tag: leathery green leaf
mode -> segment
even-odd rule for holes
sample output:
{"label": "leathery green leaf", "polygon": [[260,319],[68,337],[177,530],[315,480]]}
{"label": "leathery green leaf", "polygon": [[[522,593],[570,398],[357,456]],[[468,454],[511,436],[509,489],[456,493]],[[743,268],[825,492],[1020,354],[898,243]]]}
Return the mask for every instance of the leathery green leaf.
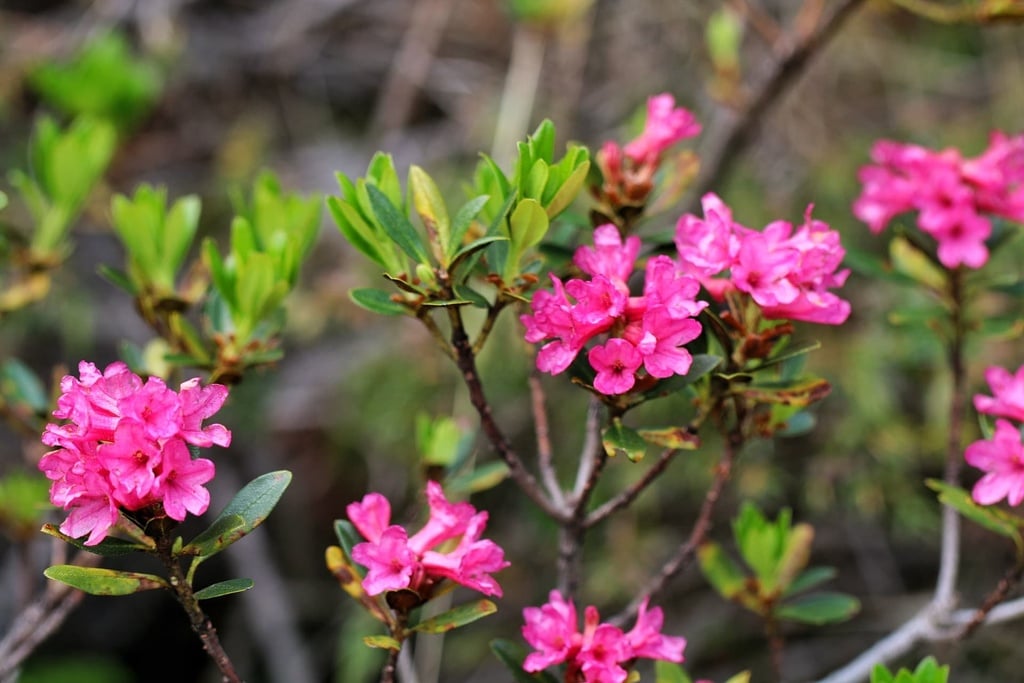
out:
{"label": "leathery green leaf", "polygon": [[781,605],[775,612],[775,616],[779,619],[819,625],[844,621],[855,615],[860,610],[860,602],[855,598],[845,594],[830,592],[821,592],[798,597]]}
{"label": "leathery green leaf", "polygon": [[254,584],[253,580],[248,578],[236,578],[219,582],[206,587],[194,593],[194,597],[199,600],[211,599],[245,591],[251,589]]}
{"label": "leathery green leaf", "polygon": [[[282,470],[261,475],[247,484],[224,509],[210,527],[199,535],[183,549],[183,553],[197,555],[202,561],[219,552],[246,535],[262,524],[276,505],[284,491],[290,483],[292,476],[289,471]],[[241,518],[242,522],[241,526],[233,526],[235,517]]]}
{"label": "leathery green leaf", "polygon": [[151,550],[145,545],[109,536],[98,544],[91,546],[85,545],[83,541],[63,534],[54,524],[45,524],[41,529],[42,533],[58,538],[78,548],[97,555],[110,557],[127,555],[134,552]]}
{"label": "leathery green leaf", "polygon": [[620,421],[616,421],[602,432],[602,440],[606,453],[611,457],[622,453],[633,462],[637,462],[644,457],[647,447],[647,443],[637,431],[624,425]]}
{"label": "leathery green leaf", "polygon": [[60,582],[93,595],[121,596],[144,591],[170,587],[166,581],[159,576],[143,573],[124,571],[95,567],[85,567],[74,565],[54,565],[43,571],[46,577]]}
{"label": "leathery green leaf", "polygon": [[372,312],[384,315],[404,315],[410,311],[400,303],[393,300],[390,294],[382,290],[371,288],[357,288],[349,291],[349,298],[359,306]]}
{"label": "leathery green leaf", "polygon": [[366,191],[375,216],[392,241],[417,263],[427,265],[431,263],[420,236],[416,232],[414,227],[402,211],[396,207],[382,191],[373,185],[365,185]]}
{"label": "leathery green leaf", "polygon": [[498,607],[492,602],[486,599],[482,599],[477,601],[459,606],[423,621],[416,625],[410,630],[426,633],[443,633],[468,624],[496,612]]}

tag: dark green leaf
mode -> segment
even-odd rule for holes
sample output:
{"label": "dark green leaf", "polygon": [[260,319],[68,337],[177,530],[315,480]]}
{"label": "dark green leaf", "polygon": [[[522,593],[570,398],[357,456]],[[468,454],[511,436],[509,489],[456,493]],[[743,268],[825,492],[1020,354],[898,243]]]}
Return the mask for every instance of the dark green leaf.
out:
{"label": "dark green leaf", "polygon": [[338,519],[334,523],[334,529],[342,548],[347,556],[351,558],[352,549],[356,545],[365,541],[350,521]]}
{"label": "dark green leaf", "polygon": [[451,235],[451,242],[449,256],[454,268],[454,262],[456,257],[462,249],[465,236],[474,220],[489,200],[489,196],[485,194],[473,198],[460,208],[452,220]]}
{"label": "dark green leaf", "polygon": [[813,567],[806,570],[797,577],[788,587],[782,595],[787,596],[794,595],[818,586],[832,579],[837,575],[837,571],[831,567]]}
{"label": "dark green leaf", "polygon": [[165,580],[158,576],[142,573],[73,565],[54,565],[44,571],[45,576],[93,595],[103,595],[116,596],[169,587]]}
{"label": "dark green leaf", "polygon": [[133,297],[138,295],[138,290],[130,278],[124,271],[102,264],[97,267],[98,273],[104,278]]}
{"label": "dark green leaf", "polygon": [[98,544],[89,547],[81,540],[73,538],[64,534],[53,524],[46,524],[41,529],[42,533],[58,538],[80,549],[102,556],[112,557],[125,555],[135,552],[152,550],[144,545],[109,536]]}
{"label": "dark green leaf", "polygon": [[[224,509],[218,517],[208,529],[201,533],[186,546],[183,552],[196,555],[203,560],[219,552],[257,528],[270,513],[291,481],[292,474],[285,470],[263,474],[247,484]],[[243,520],[243,524],[229,531],[225,531],[236,516]]]}
{"label": "dark green leaf", "polygon": [[32,370],[22,362],[14,358],[8,358],[0,367],[0,393],[10,402],[27,406],[37,413],[42,413],[48,410],[49,400],[44,385]]}
{"label": "dark green leaf", "polygon": [[411,258],[416,262],[426,265],[430,265],[430,260],[421,238],[409,220],[391,201],[381,190],[371,184],[366,187],[375,216],[390,238]]}
{"label": "dark green leaf", "polygon": [[390,294],[382,290],[371,288],[357,288],[349,291],[349,296],[352,301],[361,307],[372,312],[384,315],[406,315],[409,311],[406,307],[392,299]]}
{"label": "dark green leaf", "polygon": [[619,421],[615,421],[602,432],[602,440],[605,451],[611,457],[622,454],[634,462],[641,460],[646,453],[647,443],[636,430],[626,426]]}
{"label": "dark green leaf", "polygon": [[194,593],[194,597],[199,600],[203,600],[215,598],[246,591],[253,587],[254,583],[252,579],[246,578],[237,578],[223,581],[210,585]]}
{"label": "dark green leaf", "polygon": [[799,597],[785,603],[776,610],[775,615],[778,619],[794,621],[816,625],[821,625],[843,621],[853,617],[860,610],[860,602],[855,598],[845,594],[830,592],[820,592]]}

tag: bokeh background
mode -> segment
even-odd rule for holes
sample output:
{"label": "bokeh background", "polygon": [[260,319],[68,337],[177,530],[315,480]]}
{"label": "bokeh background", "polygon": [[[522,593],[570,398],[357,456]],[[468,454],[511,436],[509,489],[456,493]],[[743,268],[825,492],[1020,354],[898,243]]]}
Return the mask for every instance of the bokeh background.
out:
{"label": "bokeh background", "polygon": [[[109,363],[124,337],[143,344],[150,336],[128,298],[96,274],[97,265],[124,259],[109,227],[109,196],[145,181],[203,196],[202,234],[224,237],[232,213],[227,194],[269,167],[294,191],[336,193],[335,170],[358,176],[378,148],[393,154],[401,174],[413,162],[426,168],[457,199],[480,150],[507,161],[517,141],[546,116],[555,121],[561,142],[575,139],[593,147],[636,132],[647,95],[670,91],[706,125],[694,149],[719,170],[710,179],[744,224],[760,226],[777,217],[798,220],[808,203],[855,249],[884,254],[885,239],[870,235],[849,212],[871,142],[882,137],[978,153],[993,128],[1015,133],[1024,128],[1024,30],[1018,25],[936,24],[882,2],[858,2],[833,35],[774,85],[764,115],[744,118],[742,109],[776,70],[786,48],[770,27],[808,24],[841,3],[765,0],[744,31],[738,72],[716,68],[706,47],[707,24],[720,2],[487,0],[6,0],[0,3],[0,169],[23,168],[32,121],[55,105],[31,80],[40,64],[67,59],[91,40],[115,29],[126,36],[137,59],[153,60],[161,75],[153,107],[139,116],[75,233],[75,251],[48,299],[0,322],[0,358],[18,357],[45,378],[84,359]],[[243,482],[269,469],[292,469],[294,482],[265,528],[202,568],[204,582],[241,574],[257,580],[252,592],[207,603],[228,649],[250,681],[354,683],[375,680],[379,657],[360,642],[374,628],[331,580],[322,559],[345,505],[372,489],[387,494],[407,518],[415,518],[420,481],[413,438],[415,414],[452,414],[470,430],[476,421],[456,375],[415,323],[371,316],[348,301],[346,291],[378,277],[343,241],[326,214],[317,247],[289,308],[284,361],[239,385],[219,419],[234,431],[234,444],[218,458],[212,509],[217,510]],[[843,290],[855,309],[842,329],[800,328],[799,337],[823,341],[808,363],[835,386],[809,435],[746,448],[712,536],[729,543],[727,521],[745,498],[773,513],[784,505],[817,529],[813,563],[838,567],[837,588],[861,596],[863,612],[849,623],[822,629],[787,629],[786,680],[808,680],[835,668],[900,623],[929,598],[937,567],[939,507],[921,480],[941,473],[948,380],[927,320],[897,314],[917,301],[905,290],[855,274]],[[25,667],[24,682],[217,681],[177,605],[167,595],[143,594],[124,598],[88,598]],[[490,532],[514,562],[500,577],[506,592],[498,614],[420,649],[421,681],[497,681],[510,679],[486,648],[491,637],[518,638],[521,606],[541,603],[554,580],[555,529],[507,482],[473,499],[491,514]],[[713,446],[681,458],[644,499],[589,537],[582,598],[611,615],[687,535],[715,459]],[[656,599],[667,611],[666,631],[688,637],[687,668],[700,677],[722,680],[746,667],[770,681],[769,655],[755,618],[716,597],[693,567]],[[532,426],[525,391],[529,362],[510,316],[482,360],[485,381],[502,424],[529,453]],[[952,666],[957,683],[1020,680],[1022,625],[988,627],[966,643],[919,647],[905,665],[931,652]],[[1011,550],[988,532],[965,527],[962,601],[975,605],[1011,562]],[[556,450],[566,472],[579,446],[587,398],[555,379],[550,380]],[[0,633],[13,617],[24,563],[6,538],[0,542]],[[983,366],[997,361],[1015,369],[1024,359],[1019,341],[995,339],[971,346],[971,387],[980,392]],[[0,474],[32,464],[44,447],[0,426]],[[693,192],[645,224],[644,233],[663,236],[696,201]],[[637,475],[634,465],[614,461],[600,496]],[[39,537],[28,563],[41,569],[50,555],[49,538]],[[1007,247],[1003,270],[1020,275],[1020,240]],[[999,300],[991,305],[1019,318],[1019,303]],[[16,224],[24,215],[15,202],[3,219]],[[722,152],[738,121],[744,135]],[[494,458],[480,441],[479,459]]]}

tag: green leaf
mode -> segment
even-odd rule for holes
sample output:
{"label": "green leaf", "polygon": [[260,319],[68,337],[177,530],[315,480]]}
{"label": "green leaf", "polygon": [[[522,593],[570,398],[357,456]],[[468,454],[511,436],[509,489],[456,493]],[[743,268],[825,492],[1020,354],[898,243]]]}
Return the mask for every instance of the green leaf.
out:
{"label": "green leaf", "polygon": [[646,453],[647,443],[636,430],[626,426],[620,421],[616,420],[602,432],[602,440],[605,451],[611,457],[622,454],[634,462],[640,461]]}
{"label": "green leaf", "polygon": [[462,605],[430,618],[419,623],[410,629],[417,632],[439,634],[464,626],[496,612],[498,607],[492,602],[484,598],[475,602]]}
{"label": "green leaf", "polygon": [[430,260],[422,241],[409,220],[400,210],[396,208],[384,193],[372,184],[365,187],[375,216],[392,241],[417,263],[429,265]]}
{"label": "green leaf", "polygon": [[408,185],[413,205],[423,223],[431,242],[436,241],[439,248],[435,252],[442,266],[447,267],[448,256],[453,249],[452,228],[445,202],[432,178],[420,166],[412,165],[409,170],[409,180]]}
{"label": "green leaf", "polygon": [[767,359],[759,366],[750,370],[750,372],[755,373],[761,370],[772,367],[789,360],[803,356],[822,347],[820,341],[809,341],[800,343],[783,351],[777,355]]}
{"label": "green leaf", "polygon": [[894,267],[897,271],[906,275],[915,281],[937,292],[944,292],[946,288],[947,274],[923,251],[904,237],[896,235],[890,242],[890,257]]}
{"label": "green leaf", "polygon": [[788,406],[795,406],[804,407],[821,400],[831,392],[831,386],[826,380],[816,377],[806,377],[791,381],[769,382],[759,382],[753,385],[744,385],[736,391],[751,401],[762,403],[776,403]]}
{"label": "green leaf", "polygon": [[142,573],[73,565],[54,565],[43,571],[46,577],[60,582],[93,595],[106,595],[113,596],[126,595],[144,591],[170,587],[165,580],[158,576]]}
{"label": "green leaf", "polygon": [[953,508],[968,519],[993,532],[1011,539],[1019,549],[1024,545],[1017,519],[1009,515],[998,508],[990,506],[982,506],[976,503],[968,492],[958,487],[936,479],[927,479],[926,486],[939,493],[939,501]]}
{"label": "green leaf", "polygon": [[102,264],[97,267],[98,273],[106,280],[124,291],[133,297],[138,295],[139,291],[126,272],[121,270]]}
{"label": "green leaf", "polygon": [[0,365],[0,393],[10,404],[27,406],[35,413],[45,413],[49,406],[49,398],[43,384],[32,370],[22,362],[14,358],[9,358]]}
{"label": "green leaf", "polygon": [[837,571],[831,567],[813,567],[806,570],[797,577],[784,591],[783,596],[787,597],[816,587],[836,577]]}
{"label": "green leaf", "polygon": [[42,533],[58,538],[80,549],[102,556],[110,557],[123,556],[134,552],[145,551],[150,551],[151,549],[141,544],[114,537],[109,536],[99,543],[92,546],[85,545],[84,541],[65,535],[54,524],[45,524],[41,529]]}
{"label": "green leaf", "polygon": [[503,461],[495,461],[478,467],[470,472],[454,477],[446,482],[446,488],[453,492],[467,495],[488,490],[502,483],[509,475],[509,467]]}
{"label": "green leaf", "polygon": [[546,213],[537,200],[522,198],[517,205],[510,216],[510,238],[513,251],[521,256],[529,249],[538,244],[544,238],[549,226],[549,221]]}
{"label": "green leaf", "polygon": [[692,679],[687,674],[683,668],[677,664],[662,660],[655,660],[655,683],[692,683]]}
{"label": "green leaf", "polygon": [[393,259],[389,259],[381,250],[386,247],[379,243],[375,229],[365,220],[356,207],[344,200],[330,195],[326,200],[329,211],[340,231],[347,241],[360,252],[383,268],[389,271],[393,266]]}
{"label": "green leaf", "polygon": [[341,546],[345,554],[350,558],[354,547],[365,540],[350,521],[338,519],[334,523],[334,530]]}
{"label": "green leaf", "polygon": [[236,578],[219,582],[206,587],[194,593],[194,597],[199,600],[203,600],[215,598],[246,591],[252,588],[254,584],[253,580],[248,578]]}
{"label": "green leaf", "polygon": [[390,636],[386,635],[372,635],[363,637],[363,642],[369,647],[379,649],[386,649],[396,651],[400,651],[401,645],[397,640]]}
{"label": "green leaf", "polygon": [[751,674],[748,670],[737,674],[729,678],[725,683],[750,683],[751,679]]}
{"label": "green leaf", "polygon": [[777,619],[795,621],[816,625],[821,625],[848,620],[854,616],[860,609],[860,602],[855,598],[846,594],[831,592],[821,592],[798,597],[781,605],[775,612]]}
{"label": "green leaf", "polygon": [[499,235],[490,235],[479,238],[459,249],[452,259],[450,267],[450,271],[454,273],[469,257],[477,253],[491,244],[497,242],[507,242],[509,238]]}
{"label": "green leaf", "polygon": [[672,449],[683,450],[694,450],[700,446],[700,439],[698,434],[681,427],[653,428],[636,430],[640,437],[649,443]]}
{"label": "green leaf", "polygon": [[516,683],[559,683],[558,678],[545,671],[534,673],[527,672],[521,667],[527,655],[525,648],[521,644],[504,639],[495,639],[490,642],[490,648],[495,655],[508,669]]}
{"label": "green leaf", "polygon": [[372,312],[384,315],[404,315],[409,313],[409,309],[392,299],[390,293],[374,288],[357,288],[349,291],[349,298],[357,305]]}
{"label": "green leaf", "polygon": [[474,220],[487,204],[490,199],[489,195],[484,194],[471,199],[460,208],[452,220],[450,242],[448,255],[450,263],[462,249],[465,237]]}
{"label": "green leaf", "polygon": [[[224,509],[210,527],[195,538],[184,548],[183,553],[198,555],[197,559],[204,560],[223,550],[258,527],[269,515],[290,483],[292,476],[289,471],[281,470],[262,475],[247,484]],[[239,527],[234,525],[234,517],[242,518],[242,523]]]}
{"label": "green leaf", "polygon": [[726,554],[719,544],[712,542],[706,542],[700,546],[697,553],[699,565],[705,577],[715,590],[726,599],[733,600],[743,592],[747,578],[741,567],[730,557]]}

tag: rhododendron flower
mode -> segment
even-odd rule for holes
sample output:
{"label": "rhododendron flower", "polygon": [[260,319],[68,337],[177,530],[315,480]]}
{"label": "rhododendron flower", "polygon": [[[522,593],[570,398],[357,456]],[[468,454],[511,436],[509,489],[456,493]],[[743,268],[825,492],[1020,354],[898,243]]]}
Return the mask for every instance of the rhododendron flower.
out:
{"label": "rhododendron flower", "polygon": [[523,610],[524,620],[523,637],[535,650],[524,659],[523,669],[528,672],[539,672],[551,666],[564,663],[566,667],[565,681],[581,681],[588,683],[623,683],[628,677],[628,667],[638,658],[657,659],[681,663],[686,642],[684,638],[664,635],[660,632],[663,622],[663,614],[660,608],[648,609],[647,599],[641,604],[634,628],[627,633],[609,623],[601,623],[597,609],[590,605],[584,610],[584,630],[579,630],[576,608],[557,591],[551,591],[548,603],[539,607],[528,607]]}
{"label": "rhododendron flower", "polygon": [[702,326],[694,319],[708,304],[696,299],[700,289],[699,281],[685,274],[668,256],[655,256],[646,263],[643,289],[641,296],[630,296],[628,281],[641,246],[640,240],[632,236],[623,241],[615,225],[607,224],[594,229],[595,247],[579,247],[573,261],[590,279],[572,279],[565,283],[551,274],[554,292],[538,291],[531,302],[532,314],[521,316],[528,343],[546,342],[538,352],[536,364],[541,371],[557,374],[567,369],[588,343],[603,335],[611,336],[589,348],[587,359],[596,373],[594,388],[605,395],[625,394],[634,387],[640,374],[659,379],[689,372],[693,356],[682,346],[700,336]]}
{"label": "rhododendron flower", "polygon": [[66,422],[48,424],[41,438],[44,444],[56,448],[42,457],[39,467],[51,481],[50,502],[70,512],[60,529],[71,537],[89,536],[85,543],[93,546],[102,541],[117,522],[121,510],[136,511],[159,504],[173,520],[183,521],[188,513],[199,515],[207,510],[211,498],[204,485],[214,477],[215,467],[209,459],[193,458],[188,446],[230,445],[231,433],[221,424],[202,426],[202,421],[217,412],[227,398],[227,388],[217,384],[200,387],[198,378],[184,382],[177,393],[153,376],[144,382],[122,362],[111,363],[102,373],[92,363],[81,362],[78,379],[66,375],[61,382],[61,393],[54,416]]}
{"label": "rhododendron flower", "polygon": [[995,396],[975,395],[974,400],[975,409],[979,412],[1024,422],[1024,366],[1020,367],[1014,375],[1007,370],[997,366],[986,368],[985,377]]}
{"label": "rhododendron flower", "polygon": [[451,503],[445,497],[440,484],[431,480],[425,489],[431,515],[423,528],[410,538],[403,527],[391,524],[391,507],[387,499],[379,493],[368,493],[361,501],[349,504],[346,509],[349,519],[366,541],[355,546],[352,551],[352,559],[369,569],[361,584],[369,596],[404,589],[413,590],[425,601],[445,578],[488,595],[502,596],[501,587],[490,574],[509,566],[502,549],[490,540],[481,540],[488,516],[486,512],[479,512],[469,503]]}
{"label": "rhododendron flower", "polygon": [[972,496],[976,502],[982,505],[991,505],[1005,498],[1011,506],[1019,505],[1024,499],[1024,446],[1019,429],[1007,420],[998,419],[992,440],[979,440],[968,446],[965,453],[965,459],[969,464],[986,472],[973,488]]}
{"label": "rhododendron flower", "polygon": [[623,154],[637,165],[658,163],[662,153],[677,142],[698,135],[701,131],[701,126],[692,113],[684,108],[675,106],[675,100],[672,95],[664,93],[649,98],[647,105],[647,117],[644,130],[637,138],[625,145]]}
{"label": "rhododendron flower", "polygon": [[910,211],[918,211],[917,226],[937,240],[939,261],[948,268],[963,266],[979,268],[987,262],[988,252],[985,242],[992,233],[991,216],[998,216],[1017,221],[1024,221],[1024,135],[1010,137],[997,131],[991,137],[989,147],[978,157],[966,159],[955,149],[935,151],[920,146],[883,140],[876,143],[871,152],[873,164],[862,168],[858,176],[864,188],[853,206],[853,213],[868,225],[873,232],[880,232],[897,215]]}
{"label": "rhododendron flower", "polygon": [[812,218],[810,205],[805,214],[804,223],[794,232],[793,225],[785,221],[773,221],[762,231],[752,230],[733,220],[731,210],[716,195],[708,193],[702,200],[704,218],[687,214],[678,220],[675,241],[680,262],[685,272],[692,273],[714,298],[721,299],[729,290],[746,294],[759,306],[765,318],[797,320],[826,324],[842,324],[850,314],[850,304],[829,290],[844,285],[850,271],[839,268],[845,254],[836,231],[823,222]]}

